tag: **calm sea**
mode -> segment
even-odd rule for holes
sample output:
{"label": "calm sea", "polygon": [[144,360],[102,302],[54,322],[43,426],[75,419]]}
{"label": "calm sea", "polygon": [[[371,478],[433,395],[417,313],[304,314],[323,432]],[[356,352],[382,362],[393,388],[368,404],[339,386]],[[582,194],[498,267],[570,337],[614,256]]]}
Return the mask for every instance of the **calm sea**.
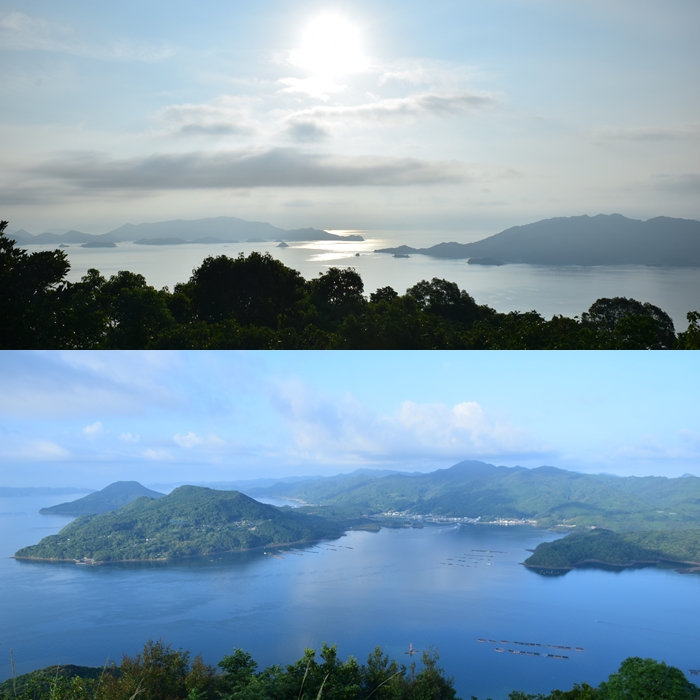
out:
{"label": "calm sea", "polygon": [[[526,527],[468,526],[351,533],[335,542],[279,553],[282,559],[256,552],[189,560],[167,565],[114,565],[97,567],[21,562],[9,558],[16,549],[55,532],[70,519],[37,514],[38,508],[74,497],[0,499],[0,679],[10,676],[10,649],[19,673],[57,663],[99,665],[138,652],[145,640],[161,638],[215,663],[235,647],[245,648],[263,666],[291,662],[302,656],[305,647],[319,649],[323,642],[337,643],[340,655],[364,659],[375,646],[406,663],[409,643],[419,650],[436,648],[461,697],[505,699],[509,691],[543,692],[585,681],[596,685],[616,670],[623,658],[635,655],[663,660],[686,671],[700,667],[700,576],[653,568],[612,572],[586,568],[555,578],[543,577],[519,565],[537,544],[557,537],[550,532]],[[514,641],[584,647],[584,652],[556,650],[569,659],[550,659],[494,652],[495,647],[526,650]],[[498,645],[476,641],[480,638],[497,640]]]}
{"label": "calm sea", "polygon": [[[124,269],[143,274],[149,283],[159,288],[186,281],[206,256],[248,254],[252,251],[268,252],[309,279],[333,266],[343,267],[352,266],[362,275],[366,294],[388,284],[401,293],[422,279],[443,278],[456,282],[481,304],[486,304],[501,312],[536,310],[548,319],[555,314],[570,316],[581,315],[597,298],[622,296],[658,305],[672,317],[678,330],[686,329],[686,312],[700,309],[700,269],[662,268],[639,266],[595,267],[566,267],[511,265],[498,267],[468,266],[465,261],[441,260],[419,255],[398,259],[386,254],[374,254],[375,249],[406,244],[421,248],[452,237],[448,234],[427,234],[423,232],[363,232],[364,242],[333,242],[293,243],[287,248],[278,248],[276,243],[239,243],[162,246],[147,246],[120,242],[116,248],[96,249],[72,245],[65,249],[72,266],[69,279],[76,281],[90,268],[96,268],[107,276]],[[27,250],[49,250],[56,246],[33,246]]]}

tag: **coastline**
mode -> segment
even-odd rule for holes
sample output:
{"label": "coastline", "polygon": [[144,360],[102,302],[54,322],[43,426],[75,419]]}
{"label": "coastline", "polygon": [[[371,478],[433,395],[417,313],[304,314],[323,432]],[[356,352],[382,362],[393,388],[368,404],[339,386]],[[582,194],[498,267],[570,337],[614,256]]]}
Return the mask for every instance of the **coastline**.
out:
{"label": "coastline", "polygon": [[150,559],[130,559],[103,561],[96,561],[85,558],[81,560],[77,560],[73,558],[67,559],[37,557],[19,556],[14,555],[10,558],[20,561],[30,561],[56,563],[72,563],[76,565],[81,565],[96,566],[123,563],[150,563],[171,562],[184,559],[188,559],[233,553],[248,552],[270,548],[277,548],[289,546],[329,541],[334,540],[319,539],[317,540],[309,540],[280,543],[273,543],[251,548],[228,550],[166,558]]}
{"label": "coastline", "polygon": [[522,565],[529,569],[538,570],[549,570],[566,572],[587,564],[597,564],[621,569],[647,565],[652,566],[664,563],[673,564],[683,564],[692,567],[683,571],[685,573],[700,572],[700,562],[688,561],[673,559],[660,558],[652,560],[635,560],[625,563],[613,563],[604,561],[597,559],[586,559],[578,561],[568,566],[534,565],[522,561]]}

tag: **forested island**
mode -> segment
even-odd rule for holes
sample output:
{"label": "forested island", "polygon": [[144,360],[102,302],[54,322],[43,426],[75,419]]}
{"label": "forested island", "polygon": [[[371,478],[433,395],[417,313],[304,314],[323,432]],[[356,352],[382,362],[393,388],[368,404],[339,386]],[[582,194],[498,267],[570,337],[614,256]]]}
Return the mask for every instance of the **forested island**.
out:
{"label": "forested island", "polygon": [[589,564],[602,564],[617,567],[628,567],[644,564],[672,563],[690,565],[685,571],[700,571],[700,529],[695,529],[664,531],[643,531],[619,533],[604,529],[594,529],[586,532],[572,533],[561,539],[552,542],[539,544],[534,552],[524,563],[527,567],[541,570],[566,571],[578,566]]}
{"label": "forested island", "polygon": [[106,278],[93,268],[78,282],[66,281],[70,265],[64,250],[28,253],[3,233],[8,223],[0,221],[0,349],[700,349],[700,312],[688,310],[688,329],[677,334],[670,316],[657,306],[626,298],[601,298],[575,318],[555,316],[548,320],[535,311],[501,313],[477,302],[454,282],[436,278],[418,283],[401,294],[387,285],[366,296],[362,279],[353,268],[333,268],[309,281],[268,254],[207,257],[186,282],[158,290],[147,284],[143,276],[125,270]]}
{"label": "forested island", "polygon": [[[363,664],[351,656],[345,662],[339,657],[337,646],[324,644],[319,655],[312,649],[306,649],[303,656],[291,665],[276,665],[260,670],[251,655],[241,649],[235,649],[214,667],[205,663],[201,657],[159,641],[147,641],[140,653],[133,656],[124,655],[119,665],[111,664],[101,668],[68,665],[50,667],[9,679],[0,685],[0,700],[133,700],[137,697],[149,700],[363,700],[460,700],[454,688],[454,682],[439,664],[439,654],[434,650],[423,652],[419,662],[400,663],[376,647]],[[680,669],[649,658],[631,657],[623,661],[618,670],[596,688],[584,682],[567,690],[535,695],[516,690],[509,693],[508,700],[699,700],[700,688],[688,681]]]}
{"label": "forested island", "polygon": [[78,517],[55,535],[48,536],[35,545],[23,548],[16,552],[15,558],[22,559],[81,562],[95,564],[120,561],[165,561],[177,558],[208,555],[277,545],[308,542],[339,537],[352,525],[352,521],[337,521],[289,508],[283,509],[260,503],[237,491],[221,491],[195,486],[182,486],[162,498],[154,499],[144,496],[114,511]]}

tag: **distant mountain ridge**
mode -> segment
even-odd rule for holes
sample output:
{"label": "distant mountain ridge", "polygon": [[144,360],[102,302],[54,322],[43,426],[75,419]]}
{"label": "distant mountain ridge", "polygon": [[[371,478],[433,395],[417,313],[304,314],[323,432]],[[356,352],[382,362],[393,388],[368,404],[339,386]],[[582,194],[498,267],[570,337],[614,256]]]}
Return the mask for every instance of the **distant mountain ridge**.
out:
{"label": "distant mountain ridge", "polygon": [[606,215],[600,214],[596,216],[580,216],[552,218],[521,226],[516,226],[482,240],[471,243],[444,242],[427,248],[413,248],[405,245],[374,251],[389,254],[417,254],[446,259],[490,258],[495,263],[520,263],[541,265],[584,266],[605,265],[700,266],[700,221],[666,217],[658,217],[645,221],[630,219],[618,214]]}
{"label": "distant mountain ridge", "polygon": [[71,502],[64,503],[42,509],[38,512],[42,514],[75,515],[93,515],[116,510],[144,496],[151,499],[158,499],[165,496],[161,493],[147,488],[135,481],[120,481],[111,484],[103,489]]}
{"label": "distant mountain ridge", "polygon": [[48,233],[33,235],[22,229],[6,234],[22,244],[49,244],[70,243],[81,244],[89,242],[102,241],[115,243],[143,239],[175,238],[188,241],[205,238],[215,238],[225,242],[237,242],[241,239],[249,239],[254,238],[265,241],[296,241],[329,240],[363,241],[362,236],[355,234],[341,236],[322,230],[311,228],[288,230],[282,229],[265,222],[250,222],[234,217],[221,217],[193,220],[175,220],[134,225],[126,224],[105,234],[89,234],[74,230],[62,234]]}
{"label": "distant mountain ridge", "polygon": [[693,476],[670,479],[663,477],[620,477],[584,474],[546,466],[532,469],[498,466],[478,461],[463,461],[450,468],[422,474],[398,474],[372,478],[365,475],[300,482],[248,490],[253,497],[268,496],[295,499],[308,504],[359,509],[368,514],[391,512],[452,517],[480,518],[485,522],[501,518],[537,520],[540,525],[591,525],[624,529],[643,529],[688,527],[690,523],[700,523],[700,478]]}

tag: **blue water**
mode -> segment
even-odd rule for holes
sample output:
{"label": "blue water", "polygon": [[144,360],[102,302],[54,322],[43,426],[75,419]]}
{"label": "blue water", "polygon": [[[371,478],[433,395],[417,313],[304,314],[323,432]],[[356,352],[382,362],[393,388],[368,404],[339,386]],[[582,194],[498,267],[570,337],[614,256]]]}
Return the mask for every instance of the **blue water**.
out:
{"label": "blue water", "polygon": [[[459,696],[502,699],[513,689],[542,693],[583,681],[598,685],[629,655],[650,656],[683,669],[700,668],[700,576],[653,568],[615,572],[587,569],[552,578],[543,577],[519,565],[536,545],[558,535],[529,527],[466,526],[351,533],[337,541],[291,553],[282,551],[283,560],[253,552],[159,565],[116,565],[95,567],[16,561],[8,557],[18,548],[59,530],[70,518],[38,515],[37,508],[73,497],[55,498],[3,498],[0,507],[0,679],[10,676],[9,652],[12,648],[18,673],[57,663],[99,665],[137,652],[147,638],[161,638],[215,663],[235,646],[248,650],[261,666],[295,661],[307,646],[318,649],[324,641],[338,644],[340,656],[354,655],[362,661],[375,645],[406,663],[409,642],[417,649],[438,648],[443,667],[454,677]],[[494,653],[494,644],[476,642],[479,637],[511,642],[500,646],[517,649],[513,641],[585,647],[584,653],[543,650],[569,655],[568,661]],[[491,557],[472,550],[491,550]]]}

